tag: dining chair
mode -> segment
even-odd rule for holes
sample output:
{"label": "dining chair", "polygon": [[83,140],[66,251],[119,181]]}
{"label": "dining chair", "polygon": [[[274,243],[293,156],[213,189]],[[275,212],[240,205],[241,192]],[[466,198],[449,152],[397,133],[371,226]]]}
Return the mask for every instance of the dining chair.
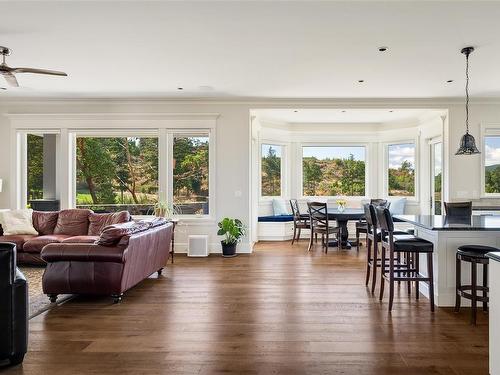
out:
{"label": "dining chair", "polygon": [[453,216],[471,216],[472,214],[472,203],[473,202],[470,201],[466,202],[444,202],[445,211],[446,215]]}
{"label": "dining chair", "polygon": [[330,222],[328,216],[327,204],[322,202],[308,202],[309,219],[311,224],[311,234],[308,249],[309,252],[312,247],[313,239],[313,235],[320,234],[322,238],[322,246],[327,254],[328,250],[328,246],[330,234],[337,234],[337,244],[339,252],[341,248],[341,241],[340,237],[341,229],[339,226],[330,226]]}
{"label": "dining chair", "polygon": [[[362,233],[366,234],[366,243],[368,243],[368,227],[367,223],[366,218],[357,221],[356,224],[356,248],[359,253],[360,234]],[[389,200],[383,199],[370,199],[370,205],[378,206],[387,208],[390,206],[390,202],[387,201]]]}
{"label": "dining chair", "polygon": [[[301,229],[310,229],[310,223],[308,214],[301,214],[300,211],[297,199],[290,199],[290,203],[292,211],[293,218],[294,230],[291,244],[293,245],[295,241],[300,241]],[[311,235],[312,237],[312,232]]]}

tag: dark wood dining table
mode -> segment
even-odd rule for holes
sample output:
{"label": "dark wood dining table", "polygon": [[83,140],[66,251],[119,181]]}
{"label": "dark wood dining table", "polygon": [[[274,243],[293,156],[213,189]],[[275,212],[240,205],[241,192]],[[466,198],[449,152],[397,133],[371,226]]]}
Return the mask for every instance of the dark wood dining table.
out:
{"label": "dark wood dining table", "polygon": [[[348,231],[347,224],[349,220],[353,220],[358,221],[365,216],[363,209],[359,208],[346,208],[342,211],[340,211],[336,208],[327,208],[328,215],[328,219],[337,221],[338,225],[341,229],[341,247],[344,249],[349,249],[356,244],[351,243],[348,239],[349,234]],[[329,247],[337,247],[337,239],[329,242]]]}

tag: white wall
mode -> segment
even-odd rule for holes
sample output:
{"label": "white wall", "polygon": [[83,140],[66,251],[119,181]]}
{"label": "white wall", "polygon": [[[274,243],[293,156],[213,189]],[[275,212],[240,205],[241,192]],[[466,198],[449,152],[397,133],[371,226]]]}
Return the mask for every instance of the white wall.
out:
{"label": "white wall", "polygon": [[[238,217],[248,224],[251,220],[250,189],[251,176],[250,129],[249,113],[251,109],[264,108],[372,108],[412,108],[449,109],[449,117],[445,124],[444,135],[445,161],[450,167],[444,177],[444,183],[448,188],[444,199],[456,200],[477,198],[476,202],[487,204],[500,202],[498,200],[484,199],[479,200],[480,184],[480,156],[454,156],[455,152],[465,128],[465,117],[462,99],[456,100],[419,99],[357,100],[186,100],[137,100],[31,99],[8,100],[4,97],[0,97],[0,138],[2,142],[0,149],[0,178],[4,178],[4,189],[0,196],[0,208],[8,208],[11,204],[10,186],[11,154],[11,136],[10,123],[7,114],[12,113],[198,113],[219,113],[216,131],[217,142],[216,153],[216,219],[226,216]],[[471,131],[480,145],[479,132],[481,122],[500,123],[500,100],[484,100],[472,102],[470,114]],[[179,228],[178,244],[186,243],[186,233],[209,233],[213,249],[218,240],[216,234],[216,222],[205,225],[190,224]],[[247,250],[251,242],[246,238],[241,245],[241,250]],[[241,196],[236,196],[237,191],[241,192]]]}

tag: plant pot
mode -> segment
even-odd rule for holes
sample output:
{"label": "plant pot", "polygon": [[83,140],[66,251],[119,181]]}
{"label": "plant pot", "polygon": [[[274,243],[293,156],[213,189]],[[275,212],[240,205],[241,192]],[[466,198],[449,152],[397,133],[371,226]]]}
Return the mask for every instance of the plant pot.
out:
{"label": "plant pot", "polygon": [[228,244],[221,240],[222,252],[223,257],[233,257],[237,255],[236,253],[236,249],[237,243]]}

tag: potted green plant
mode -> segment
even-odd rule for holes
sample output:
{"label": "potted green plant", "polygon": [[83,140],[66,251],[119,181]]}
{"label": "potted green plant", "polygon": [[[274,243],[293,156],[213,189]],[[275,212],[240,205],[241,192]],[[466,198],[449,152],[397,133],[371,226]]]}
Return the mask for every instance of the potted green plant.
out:
{"label": "potted green plant", "polygon": [[162,217],[168,220],[173,218],[172,217],[178,214],[178,210],[175,206],[170,204],[166,201],[159,201],[153,206],[154,214],[157,217]]}
{"label": "potted green plant", "polygon": [[217,234],[225,238],[221,241],[222,248],[222,252],[224,257],[231,257],[236,256],[236,248],[237,244],[245,234],[246,230],[242,222],[238,219],[225,218],[218,223],[219,230]]}

